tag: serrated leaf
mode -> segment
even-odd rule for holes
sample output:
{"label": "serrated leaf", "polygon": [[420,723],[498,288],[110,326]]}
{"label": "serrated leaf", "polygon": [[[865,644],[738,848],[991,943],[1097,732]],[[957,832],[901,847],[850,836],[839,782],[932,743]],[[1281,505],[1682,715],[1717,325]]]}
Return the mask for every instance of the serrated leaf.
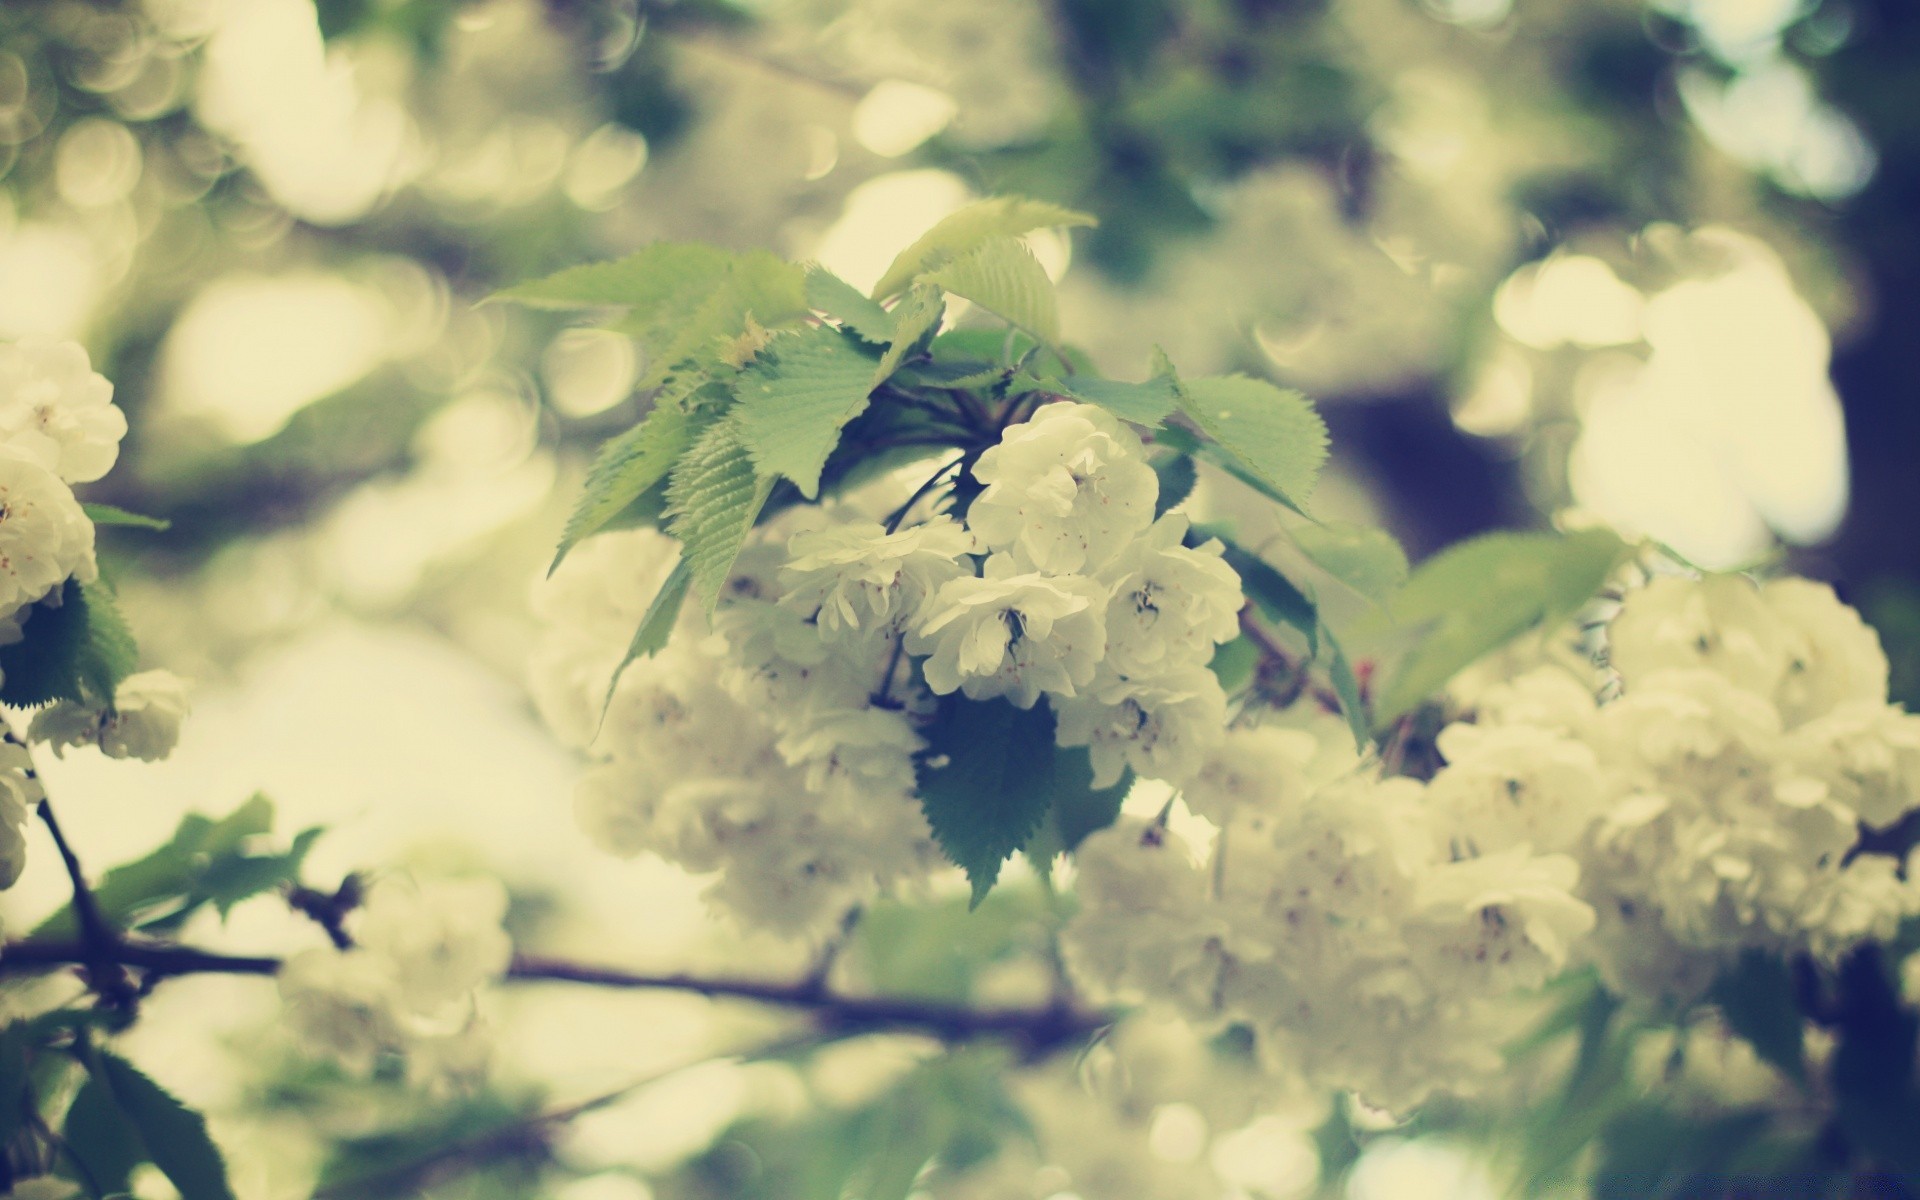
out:
{"label": "serrated leaf", "polygon": [[1386,530],[1359,525],[1337,523],[1299,526],[1291,532],[1295,542],[1308,558],[1339,581],[1371,601],[1384,602],[1396,592],[1408,577],[1408,561],[1398,542]]}
{"label": "serrated leaf", "polygon": [[1391,605],[1392,617],[1403,626],[1427,626],[1419,641],[1402,661],[1378,702],[1376,723],[1390,722],[1445,686],[1460,670],[1532,629],[1565,621],[1596,593],[1629,552],[1626,544],[1611,531],[1595,529],[1563,535],[1544,533],[1496,533],[1458,544],[1420,565]]}
{"label": "serrated leaf", "polygon": [[696,421],[675,404],[657,405],[641,423],[606,442],[596,457],[564,531],[548,573],[552,573],[578,542],[598,531],[662,479],[691,444],[697,431]]}
{"label": "serrated leaf", "polygon": [[1803,1087],[1808,1080],[1804,1046],[1805,1019],[1799,1008],[1793,975],[1787,964],[1777,956],[1749,948],[1717,978],[1708,996],[1720,1007],[1730,1029],[1751,1044],[1757,1055]]}
{"label": "serrated leaf", "polygon": [[930,826],[945,855],[965,871],[972,886],[973,904],[977,906],[996,882],[1002,863],[1032,837],[1048,813],[1054,797],[1055,747],[1053,713],[1043,704],[1024,711],[1003,700],[972,701],[956,693],[941,699],[934,721],[926,730],[927,746],[918,759],[919,794]]}
{"label": "serrated leaf", "polygon": [[655,595],[634,634],[624,656],[611,677],[602,705],[602,713],[609,706],[622,674],[634,660],[656,654],[668,644],[693,577],[683,554]]}
{"label": "serrated leaf", "polygon": [[171,521],[133,512],[108,504],[88,502],[82,505],[83,512],[96,526],[128,527],[157,531],[165,531],[171,528]]}
{"label": "serrated leaf", "polygon": [[873,374],[873,384],[877,386],[891,376],[926,335],[937,328],[945,312],[945,297],[937,286],[921,283],[915,285],[891,312],[894,323],[892,340]]}
{"label": "serrated leaf", "polygon": [[1223,545],[1223,560],[1240,575],[1244,592],[1266,619],[1292,626],[1306,637],[1310,654],[1318,654],[1320,624],[1315,601],[1274,567],[1256,555],[1223,536],[1219,527],[1201,526],[1194,529],[1195,536],[1221,537]]}
{"label": "serrated leaf", "polygon": [[1175,379],[1169,374],[1160,374],[1143,382],[1136,383],[1079,375],[1064,381],[1052,381],[1055,389],[1072,398],[1097,405],[1125,420],[1145,426],[1156,426],[1174,411],[1178,403]]}
{"label": "serrated leaf", "polygon": [[207,1131],[204,1117],[186,1106],[123,1058],[103,1049],[94,1049],[86,1056],[92,1082],[101,1084],[118,1113],[136,1130],[145,1160],[154,1163],[179,1192],[182,1200],[234,1200],[222,1156]]}
{"label": "serrated leaf", "polygon": [[496,293],[492,298],[543,308],[628,307],[632,317],[682,313],[716,289],[727,274],[734,255],[716,247],[699,243],[656,242],[620,259],[574,266],[539,279],[526,281]]}
{"label": "serrated leaf", "polygon": [[885,346],[893,340],[894,322],[892,314],[841,278],[817,264],[806,267],[805,290],[807,302],[814,311],[824,314],[870,343]]}
{"label": "serrated leaf", "polygon": [[841,429],[865,409],[874,383],[874,363],[849,336],[829,326],[822,325],[782,335],[742,375],[736,387],[737,400],[730,418],[761,476],[780,475],[792,480],[807,499],[817,499],[821,471],[839,441]]}
{"label": "serrated leaf", "polygon": [[805,276],[802,268],[762,251],[730,256],[724,275],[700,297],[687,296],[687,303],[643,312],[637,309],[610,327],[640,338],[648,345],[648,365],[634,385],[642,389],[659,385],[673,372],[691,364],[719,363],[722,354],[748,329],[750,318],[764,329],[774,329],[806,317],[810,313],[805,294]]}
{"label": "serrated leaf", "polygon": [[1050,346],[1059,340],[1059,316],[1054,285],[1030,250],[1010,237],[996,237],[984,241],[921,278],[940,287],[948,293],[967,299]]}
{"label": "serrated leaf", "polygon": [[1240,374],[1182,381],[1178,390],[1179,407],[1219,446],[1293,508],[1303,511],[1327,454],[1327,432],[1324,423],[1304,396]]}
{"label": "serrated leaf", "polygon": [[668,484],[668,531],[681,542],[683,558],[689,567],[691,592],[711,611],[743,543],[771,491],[772,479],[758,474],[732,420],[721,420],[703,433],[676,465]]}
{"label": "serrated leaf", "polygon": [[1159,489],[1155,507],[1156,518],[1182,503],[1191,493],[1197,481],[1197,474],[1193,459],[1188,455],[1164,452],[1154,456],[1150,462],[1158,480]]}
{"label": "serrated leaf", "polygon": [[110,590],[100,583],[82,584],[69,579],[60,591],[61,601],[56,607],[44,602],[28,607],[22,641],[0,648],[0,702],[25,708],[63,699],[80,703],[105,704],[110,702],[118,685],[137,665],[137,647],[118,610]]}
{"label": "serrated leaf", "polygon": [[883,300],[907,287],[916,277],[994,237],[1015,238],[1042,228],[1095,226],[1098,222],[1094,216],[1047,202],[1016,196],[999,196],[971,204],[947,216],[897,256],[872,292],[873,299]]}
{"label": "serrated leaf", "polygon": [[109,1087],[98,1079],[89,1077],[75,1094],[63,1121],[61,1135],[67,1151],[93,1196],[106,1197],[129,1193],[131,1173],[148,1158],[138,1130],[120,1110]]}

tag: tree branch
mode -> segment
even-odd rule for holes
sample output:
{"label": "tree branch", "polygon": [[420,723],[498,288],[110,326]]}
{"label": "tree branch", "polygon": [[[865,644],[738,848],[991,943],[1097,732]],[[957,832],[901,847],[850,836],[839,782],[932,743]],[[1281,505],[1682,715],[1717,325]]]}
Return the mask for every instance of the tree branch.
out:
{"label": "tree branch", "polygon": [[[952,1043],[1004,1038],[1036,1057],[1093,1034],[1114,1019],[1112,1014],[1057,1001],[1039,1007],[985,1008],[903,997],[851,996],[832,992],[811,978],[795,982],[651,973],[525,954],[514,957],[505,977],[508,982],[577,984],[627,990],[653,990],[692,993],[715,999],[735,999],[809,1012],[821,1028],[843,1032],[916,1030]],[[281,958],[232,955],[180,946],[147,944],[122,940],[113,949],[113,966],[142,970],[153,979],[202,974],[270,976],[280,970]],[[0,977],[69,964],[91,968],[99,954],[84,942],[26,940],[7,943],[0,953]]]}

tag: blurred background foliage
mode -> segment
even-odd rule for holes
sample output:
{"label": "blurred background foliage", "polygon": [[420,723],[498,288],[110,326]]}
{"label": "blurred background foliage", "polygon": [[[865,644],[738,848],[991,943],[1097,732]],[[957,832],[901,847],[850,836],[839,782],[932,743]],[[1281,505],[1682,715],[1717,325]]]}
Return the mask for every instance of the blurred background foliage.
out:
{"label": "blurred background foliage", "polygon": [[[702,926],[683,885],[656,876],[557,895],[585,845],[563,836],[567,766],[525,723],[517,686],[527,593],[594,446],[640,411],[644,345],[480,302],[503,284],[668,237],[816,258],[861,285],[924,226],[974,195],[1018,191],[1098,213],[1097,231],[1036,246],[1063,286],[1068,334],[1112,375],[1137,379],[1157,343],[1189,374],[1244,369],[1308,391],[1335,433],[1322,512],[1386,524],[1416,558],[1478,531],[1599,517],[1713,567],[1786,556],[1795,569],[1834,580],[1883,632],[1898,698],[1920,703],[1920,341],[1906,316],[1920,279],[1920,10],[1903,0],[38,0],[5,0],[0,12],[0,337],[80,337],[133,424],[121,466],[88,497],[172,519],[167,536],[114,532],[106,549],[153,656],[213,689],[203,752],[167,778],[182,805],[228,805],[274,770],[303,818],[340,822],[434,795],[318,861],[347,869],[376,848],[491,863],[514,878],[530,930],[585,948],[777,963],[780,952]],[[794,1147],[899,1137],[874,1123],[889,1113],[941,1144],[1026,1137],[976,1090],[999,1072],[959,1059],[907,1072],[857,1104],[814,1106],[811,1133],[767,1114],[802,1111],[791,1066],[734,1080],[739,1136],[691,1138],[671,1176],[591,1141],[572,1160],[624,1163],[593,1197],[672,1196],[767,1195]],[[509,1092],[422,1115],[415,1147],[444,1143],[445,1120],[524,1173],[459,1171],[442,1195],[524,1195],[558,1159],[536,1096]],[[360,1095],[317,1150],[310,1125],[341,1088],[289,1068],[247,1101],[267,1125],[289,1112],[281,1157],[332,1156],[329,1178],[357,1179],[399,1151]],[[979,938],[951,988],[987,987],[1024,958],[990,936],[910,929],[903,937]],[[679,914],[673,935],[613,937],[578,913],[641,902]],[[525,1063],[553,1066],[572,1095],[594,1056],[526,1036]],[[1647,1037],[1610,1050],[1605,1018],[1582,1050],[1629,1088]],[[1072,1123],[1071,1063],[1021,1082]],[[1147,1113],[1138,1133],[1183,1153],[1187,1116]],[[339,1195],[400,1195],[443,1182],[432,1163],[386,1190],[355,1182]],[[523,767],[477,782],[445,768],[518,751]],[[1335,1166],[1353,1157],[1324,1126],[1297,1154]],[[444,829],[479,811],[500,831],[449,846]],[[877,945],[857,969],[926,981]],[[664,1023],[696,1043],[736,1027],[704,1018]],[[126,850],[176,819],[177,808],[127,831]],[[104,797],[135,782],[74,778]]]}

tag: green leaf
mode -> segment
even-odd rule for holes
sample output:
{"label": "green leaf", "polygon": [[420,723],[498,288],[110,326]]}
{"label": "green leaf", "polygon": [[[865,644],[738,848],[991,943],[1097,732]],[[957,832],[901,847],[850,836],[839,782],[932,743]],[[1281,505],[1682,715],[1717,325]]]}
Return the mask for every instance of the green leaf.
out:
{"label": "green leaf", "polygon": [[964,869],[972,885],[972,902],[976,907],[992,887],[1004,861],[1028,842],[1045,818],[1055,797],[1054,715],[1042,704],[1024,711],[1003,700],[971,701],[956,693],[942,698],[918,763],[919,789],[924,811],[937,841],[950,860]]}
{"label": "green leaf", "polygon": [[[249,841],[271,831],[273,807],[265,797],[256,794],[227,816],[217,821],[196,813],[183,817],[169,842],[140,859],[108,869],[93,889],[101,914],[116,926],[127,927],[138,921],[145,927],[176,925],[201,904],[212,902],[229,907],[240,899],[243,883],[261,884],[251,895],[293,879],[315,832],[307,831],[286,854],[252,855],[244,849]],[[48,918],[32,932],[36,939],[55,940],[77,936],[79,928],[69,905]],[[257,866],[239,866],[247,860],[258,860]]]}
{"label": "green leaf", "polygon": [[1179,406],[1215,443],[1290,506],[1303,512],[1327,453],[1327,432],[1323,422],[1303,395],[1243,375],[1190,379],[1179,385]]}
{"label": "green leaf", "polygon": [[922,277],[924,282],[935,284],[951,294],[971,301],[1050,346],[1059,340],[1059,318],[1055,287],[1031,252],[1020,242],[1005,237],[988,240]]}
{"label": "green leaf", "polygon": [[663,479],[693,441],[697,430],[695,420],[675,404],[657,405],[642,422],[604,444],[590,469],[580,496],[568,521],[548,573],[552,573],[576,544],[600,529]]}
{"label": "green leaf", "polygon": [[88,502],[81,506],[89,519],[97,526],[131,527],[164,532],[172,527],[170,521],[133,512],[109,504]]}
{"label": "green leaf", "polygon": [[711,611],[743,543],[771,491],[772,480],[758,474],[732,420],[721,420],[705,431],[676,465],[668,485],[668,532],[681,541],[692,593]]}
{"label": "green leaf", "polygon": [[1359,751],[1365,753],[1371,743],[1371,725],[1357,675],[1340,644],[1331,631],[1322,623],[1319,635],[1319,643],[1327,652],[1329,677]]}
{"label": "green leaf", "polygon": [[1230,695],[1236,694],[1252,682],[1260,657],[1260,651],[1250,638],[1241,635],[1217,647],[1208,665],[1219,680],[1223,689]]}
{"label": "green leaf", "polygon": [[873,299],[882,300],[906,288],[913,279],[992,238],[1014,238],[1042,228],[1092,226],[1098,223],[1093,216],[1047,202],[1016,196],[1000,196],[976,202],[948,215],[897,256],[872,292]]}
{"label": "green leaf", "polygon": [[643,339],[649,347],[648,367],[635,382],[636,388],[654,387],[688,365],[717,364],[728,345],[747,331],[749,318],[767,330],[805,318],[810,313],[805,294],[805,275],[801,268],[760,250],[732,257],[722,279],[698,303],[641,313],[637,310],[612,327]]}
{"label": "green leaf", "polygon": [[1376,723],[1390,722],[1439,690],[1462,669],[1532,629],[1566,621],[1597,592],[1629,553],[1629,547],[1610,531],[1594,529],[1563,535],[1544,533],[1495,533],[1458,544],[1422,564],[1411,576],[1391,607],[1392,616],[1403,626],[1426,626],[1425,634],[1401,662],[1378,703]]}
{"label": "green leaf", "polygon": [[1154,456],[1150,461],[1158,480],[1159,486],[1155,509],[1156,518],[1180,504],[1190,495],[1198,479],[1193,459],[1188,455],[1164,452]]}
{"label": "green leaf", "polygon": [[675,317],[702,301],[724,282],[735,255],[707,244],[656,242],[620,259],[570,267],[543,278],[524,282],[496,293],[491,299],[511,301],[539,308],[628,307],[631,317]]}
{"label": "green leaf", "polygon": [[939,287],[921,283],[914,286],[891,313],[895,324],[892,340],[873,374],[873,384],[877,386],[891,376],[927,335],[938,327],[945,310],[945,298]]}
{"label": "green leaf", "polygon": [[610,705],[613,694],[625,669],[636,659],[653,656],[666,646],[675,626],[693,577],[684,554],[674,567],[651,602],[632,638],[625,654],[609,682],[607,692],[602,704],[602,713]]}
{"label": "green leaf", "polygon": [[136,1130],[144,1159],[156,1165],[180,1193],[182,1200],[234,1200],[221,1154],[209,1135],[203,1117],[183,1104],[123,1058],[97,1047],[85,1055],[92,1080],[104,1089],[114,1109]]}
{"label": "green leaf", "polygon": [[1124,419],[1143,426],[1157,426],[1178,407],[1180,384],[1172,366],[1162,351],[1155,350],[1153,376],[1140,384],[1106,379],[1082,374],[1065,381],[1057,381],[1058,387],[1073,398],[1096,404]]}
{"label": "green leaf", "polygon": [[824,314],[870,343],[884,346],[893,341],[894,321],[892,314],[842,279],[815,263],[806,268],[805,293],[808,304],[814,311]]}
{"label": "green leaf", "polygon": [[732,419],[757,471],[763,476],[781,475],[793,481],[807,499],[817,499],[821,471],[840,439],[841,429],[866,409],[874,381],[874,363],[855,340],[830,326],[822,325],[777,336],[740,378]]}
{"label": "green leaf", "polygon": [[81,584],[69,579],[61,590],[59,606],[48,606],[44,601],[28,608],[23,640],[0,649],[0,702],[26,708],[61,699],[103,705],[110,702],[118,685],[137,665],[137,647],[115,604],[111,591],[102,583]]}
{"label": "green leaf", "polygon": [[1223,559],[1239,574],[1245,594],[1268,620],[1290,625],[1306,637],[1310,653],[1317,655],[1321,625],[1315,602],[1275,568],[1256,555],[1221,535],[1222,531],[1217,526],[1199,526],[1192,531],[1198,537],[1219,537],[1223,544]]}
{"label": "green leaf", "polygon": [[1391,598],[1408,577],[1408,564],[1404,552],[1392,535],[1381,529],[1360,525],[1337,523],[1302,525],[1291,531],[1295,542],[1310,560],[1345,585],[1370,600],[1383,603]]}
{"label": "green leaf", "polygon": [[0,1031],[0,1148],[9,1145],[15,1136],[28,1122],[34,1100],[29,1052],[32,1041],[30,1024],[16,1019]]}
{"label": "green leaf", "polygon": [[96,1198],[128,1193],[132,1171],[149,1159],[138,1131],[120,1110],[110,1088],[99,1079],[90,1077],[80,1087],[67,1111],[62,1126],[62,1136],[80,1178]]}
{"label": "green leaf", "polygon": [[1719,1006],[1731,1030],[1749,1042],[1758,1056],[1804,1087],[1807,1081],[1804,1039],[1805,1020],[1799,1008],[1793,976],[1786,962],[1774,955],[1751,949],[1743,951],[1736,963],[1717,977],[1709,996]]}
{"label": "green leaf", "polygon": [[1044,894],[1036,887],[999,887],[976,908],[956,898],[925,902],[877,901],[867,909],[856,929],[851,952],[864,978],[879,994],[960,1003],[970,1000],[974,980],[992,965],[1032,951],[1036,931],[1046,913]]}

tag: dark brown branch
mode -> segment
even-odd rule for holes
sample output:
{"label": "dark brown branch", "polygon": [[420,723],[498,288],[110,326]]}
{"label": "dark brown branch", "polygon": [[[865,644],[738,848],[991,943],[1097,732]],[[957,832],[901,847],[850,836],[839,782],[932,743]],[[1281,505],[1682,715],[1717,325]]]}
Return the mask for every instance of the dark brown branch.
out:
{"label": "dark brown branch", "polygon": [[[895,997],[863,997],[834,993],[814,978],[791,982],[641,972],[531,955],[518,955],[506,974],[507,981],[569,983],[618,989],[675,991],[808,1011],[823,1029],[850,1032],[917,1029],[952,1043],[995,1038],[1013,1041],[1030,1054],[1042,1055],[1092,1034],[1113,1020],[1110,1014],[1057,1002],[1040,1007],[979,1009],[950,1003]],[[272,975],[280,969],[280,958],[231,955],[185,947],[122,941],[114,949],[114,965],[162,978],[199,974]],[[0,952],[0,976],[64,965],[91,967],[98,954],[85,943],[28,940],[9,943]]]}

